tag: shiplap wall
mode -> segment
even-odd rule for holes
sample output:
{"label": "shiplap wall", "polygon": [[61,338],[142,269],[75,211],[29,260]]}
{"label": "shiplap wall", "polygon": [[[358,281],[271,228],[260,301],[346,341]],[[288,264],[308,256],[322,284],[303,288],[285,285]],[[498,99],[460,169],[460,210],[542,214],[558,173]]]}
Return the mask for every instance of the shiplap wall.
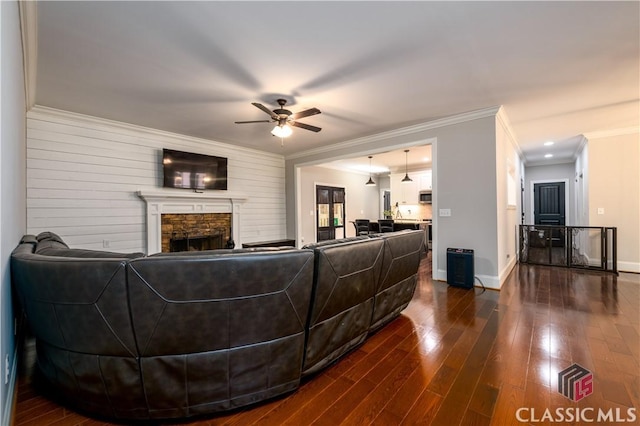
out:
{"label": "shiplap wall", "polygon": [[246,196],[247,200],[242,206],[240,241],[236,241],[237,247],[243,242],[277,239],[286,237],[284,157],[269,153],[130,125],[37,106],[27,114],[27,233],[34,234],[44,231],[52,231],[62,236],[72,247],[116,251],[146,251],[146,203],[135,194],[139,190],[162,190],[162,147],[211,155],[228,157],[228,191]]}

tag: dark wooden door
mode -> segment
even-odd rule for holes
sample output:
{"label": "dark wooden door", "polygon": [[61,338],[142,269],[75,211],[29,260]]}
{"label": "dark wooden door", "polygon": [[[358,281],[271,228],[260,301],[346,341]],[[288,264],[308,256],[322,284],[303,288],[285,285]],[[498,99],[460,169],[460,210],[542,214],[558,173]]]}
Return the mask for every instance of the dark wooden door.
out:
{"label": "dark wooden door", "polygon": [[534,224],[539,225],[556,225],[565,226],[565,187],[564,182],[554,182],[550,183],[534,183]]}
{"label": "dark wooden door", "polygon": [[317,185],[316,191],[317,241],[322,241],[345,237],[344,221],[345,223],[345,188],[323,186]]}
{"label": "dark wooden door", "polygon": [[[559,226],[565,226],[565,187],[564,182],[553,182],[551,183],[534,183],[534,225]],[[547,228],[545,232],[545,238],[551,242],[551,247],[565,247],[564,228]]]}

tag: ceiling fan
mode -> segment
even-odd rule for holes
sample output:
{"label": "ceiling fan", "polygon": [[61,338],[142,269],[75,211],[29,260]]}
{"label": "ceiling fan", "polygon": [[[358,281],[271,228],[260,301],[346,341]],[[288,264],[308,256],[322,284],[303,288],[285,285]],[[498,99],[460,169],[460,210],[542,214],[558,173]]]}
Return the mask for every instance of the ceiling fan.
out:
{"label": "ceiling fan", "polygon": [[236,121],[235,124],[264,123],[275,122],[277,123],[271,133],[275,136],[283,138],[292,134],[291,126],[297,127],[315,132],[319,132],[321,128],[296,121],[298,119],[314,115],[321,114],[320,110],[316,108],[311,108],[297,113],[293,113],[289,110],[283,108],[287,101],[284,99],[278,99],[277,102],[280,107],[272,111],[260,103],[254,102],[252,104],[269,115],[272,119],[268,120],[244,121]]}

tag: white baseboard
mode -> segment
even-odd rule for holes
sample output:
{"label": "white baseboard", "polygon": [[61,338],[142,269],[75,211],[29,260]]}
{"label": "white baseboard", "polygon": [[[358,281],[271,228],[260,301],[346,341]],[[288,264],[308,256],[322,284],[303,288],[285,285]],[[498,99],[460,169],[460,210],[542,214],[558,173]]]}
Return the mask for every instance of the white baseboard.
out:
{"label": "white baseboard", "polygon": [[[498,290],[500,289],[500,280],[498,276],[494,276],[482,275],[476,274],[474,278],[480,279],[486,288]],[[438,269],[434,275],[435,280],[447,282],[447,271]],[[481,287],[477,280],[474,280],[474,285],[477,287]]]}
{"label": "white baseboard", "polygon": [[18,350],[17,344],[12,359],[13,361],[11,366],[10,373],[9,382],[7,388],[7,395],[5,400],[5,404],[3,408],[2,415],[2,426],[9,426],[13,424],[12,419],[13,409],[13,405],[15,393],[15,388],[17,381],[17,368]]}
{"label": "white baseboard", "polygon": [[499,288],[501,288],[505,281],[508,276],[515,266],[516,266],[517,262],[516,256],[515,255],[510,257],[510,259],[502,270],[499,275]]}
{"label": "white baseboard", "polygon": [[[640,262],[631,262],[621,261],[617,260],[617,272],[623,272],[640,273]],[[600,259],[593,258],[589,258],[589,265],[599,267],[600,265]],[[612,266],[608,265],[610,267]]]}
{"label": "white baseboard", "polygon": [[618,261],[617,264],[617,268],[619,272],[625,272],[640,273],[640,262],[628,262]]}
{"label": "white baseboard", "polygon": [[446,270],[445,270],[437,269],[439,270],[434,270],[433,277],[434,280],[442,281],[446,282],[447,280],[447,274]]}

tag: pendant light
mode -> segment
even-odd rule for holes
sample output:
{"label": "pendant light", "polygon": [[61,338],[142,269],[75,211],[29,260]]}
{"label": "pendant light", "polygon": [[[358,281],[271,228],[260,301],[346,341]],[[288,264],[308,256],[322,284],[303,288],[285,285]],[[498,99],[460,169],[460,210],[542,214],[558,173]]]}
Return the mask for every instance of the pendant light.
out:
{"label": "pendant light", "polygon": [[371,162],[372,156],[368,156],[370,164],[369,171],[369,179],[366,183],[365,185],[368,186],[372,186],[376,185],[374,181],[372,180],[371,173]]}
{"label": "pendant light", "polygon": [[405,154],[405,177],[400,181],[403,183],[412,182],[412,180],[408,175],[408,154],[409,150],[404,150]]}

